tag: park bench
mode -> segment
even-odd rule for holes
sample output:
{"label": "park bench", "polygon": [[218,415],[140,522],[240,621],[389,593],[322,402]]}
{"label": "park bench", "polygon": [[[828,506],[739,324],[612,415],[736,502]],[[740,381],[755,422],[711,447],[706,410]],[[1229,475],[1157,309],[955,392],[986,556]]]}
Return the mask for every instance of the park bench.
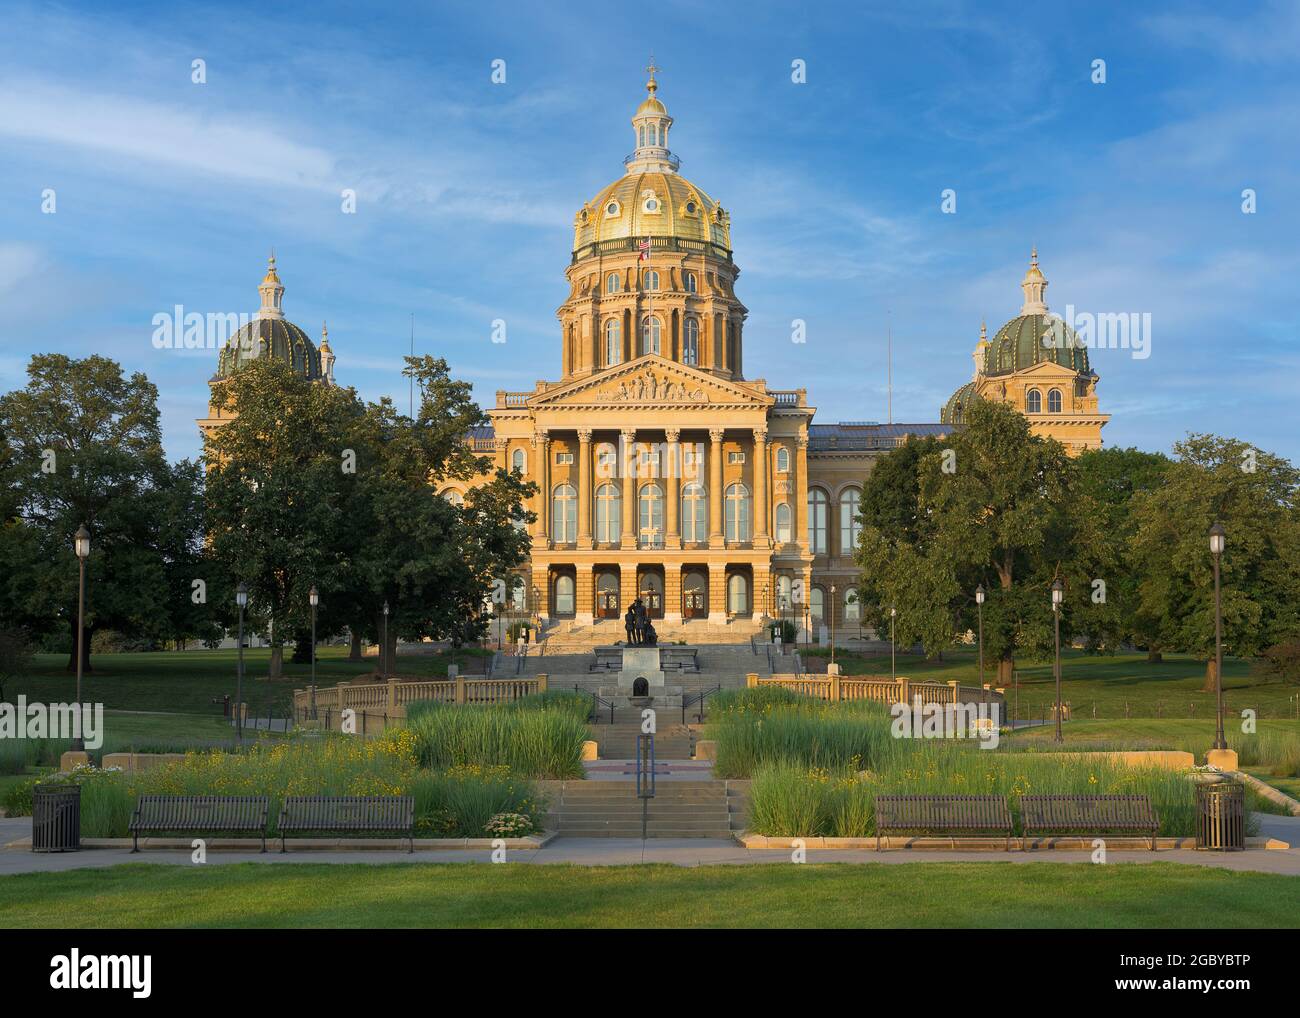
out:
{"label": "park bench", "polygon": [[1080,832],[1089,834],[1119,831],[1141,833],[1150,838],[1150,849],[1155,850],[1159,821],[1147,795],[1021,795],[1020,800],[1023,838],[1035,833],[1042,834]]}
{"label": "park bench", "polygon": [[945,833],[951,837],[956,833],[983,832],[999,832],[1004,834],[1008,851],[1012,827],[1011,817],[1004,797],[997,795],[893,795],[875,797],[877,846],[879,852],[881,835],[891,832]]}
{"label": "park bench", "polygon": [[134,840],[132,852],[139,852],[138,840],[141,833],[254,833],[262,839],[262,852],[266,852],[266,833],[268,798],[264,796],[233,797],[144,795],[139,797],[128,828]]}
{"label": "park bench", "polygon": [[325,832],[399,833],[409,840],[409,851],[413,853],[414,799],[408,796],[358,796],[336,797],[313,796],[309,797],[285,797],[278,824],[282,853],[286,851],[285,840],[289,833]]}

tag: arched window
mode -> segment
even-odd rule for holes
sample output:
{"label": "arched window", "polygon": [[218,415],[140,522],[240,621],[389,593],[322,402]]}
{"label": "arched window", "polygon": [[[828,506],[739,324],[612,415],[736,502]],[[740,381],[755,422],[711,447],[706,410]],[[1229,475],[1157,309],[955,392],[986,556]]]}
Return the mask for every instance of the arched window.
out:
{"label": "arched window", "polygon": [[605,366],[617,365],[621,360],[621,322],[616,318],[606,319],[605,328]]}
{"label": "arched window", "polygon": [[727,487],[725,495],[725,537],[728,542],[745,542],[751,539],[750,523],[751,517],[751,502],[749,490],[743,483],[736,483]]}
{"label": "arched window", "polygon": [[512,454],[512,469],[521,474],[526,474],[526,452],[522,449],[516,449]]}
{"label": "arched window", "polygon": [[810,606],[810,613],[813,623],[817,624],[821,623],[825,615],[824,609],[825,599],[824,592],[821,587],[814,586],[811,591]]}
{"label": "arched window", "polygon": [[687,293],[697,293],[697,278],[694,272],[685,272],[683,277],[684,281],[684,288]]}
{"label": "arched window", "polygon": [[775,511],[775,522],[776,538],[779,543],[789,543],[792,539],[792,511],[789,504],[784,502],[777,505]]}
{"label": "arched window", "polygon": [[856,488],[848,488],[840,495],[840,516],[839,520],[840,542],[840,551],[842,555],[851,555],[856,548],[861,529],[858,519],[860,504],[860,491]]}
{"label": "arched window", "polygon": [[1042,407],[1042,400],[1041,393],[1035,389],[1031,389],[1026,396],[1026,409],[1027,413],[1041,413]]}
{"label": "arched window", "polygon": [[682,541],[704,543],[707,539],[707,499],[705,487],[700,482],[690,482],[683,486],[681,499],[682,503],[681,513]]}
{"label": "arched window", "polygon": [[575,590],[574,577],[567,575],[559,575],[555,581],[555,601],[554,610],[557,615],[572,615],[575,610]]}
{"label": "arched window", "polygon": [[849,588],[845,591],[843,619],[846,623],[859,621],[861,616],[859,598],[857,592],[854,588]]}
{"label": "arched window", "polygon": [[828,498],[826,492],[818,488],[811,488],[808,495],[808,504],[807,539],[811,553],[824,555],[827,551],[827,534]]}
{"label": "arched window", "polygon": [[664,508],[663,489],[656,483],[642,485],[639,496],[640,548],[663,548]]}
{"label": "arched window", "polygon": [[741,574],[733,574],[727,580],[728,606],[728,612],[734,615],[749,614],[749,588],[747,578]]}
{"label": "arched window", "polygon": [[788,473],[790,470],[790,452],[788,448],[784,446],[778,446],[776,452],[776,471],[779,473]]}
{"label": "arched window", "polygon": [[694,318],[687,318],[684,322],[683,330],[682,363],[689,365],[698,365],[698,348],[699,326],[698,320]]}
{"label": "arched window", "polygon": [[554,490],[552,504],[552,539],[558,544],[572,543],[576,541],[576,530],[577,502],[575,489],[570,484],[560,484]]}
{"label": "arched window", "polygon": [[617,272],[608,274],[606,282],[606,292],[613,294],[621,291],[621,275]]}
{"label": "arched window", "polygon": [[619,542],[621,538],[621,496],[617,485],[606,483],[599,486],[596,491],[596,520],[595,539],[597,543],[611,544]]}
{"label": "arched window", "polygon": [[464,498],[461,492],[454,489],[447,489],[442,493],[442,497],[449,503],[454,506],[461,507],[464,505]]}
{"label": "arched window", "polygon": [[646,147],[646,125],[640,125],[638,135],[638,142],[640,147]]}
{"label": "arched window", "polygon": [[659,273],[654,270],[646,270],[643,276],[644,289],[648,291],[658,291],[660,287],[660,280]]}
{"label": "arched window", "polygon": [[642,354],[652,354],[660,354],[661,328],[661,321],[656,317],[648,317],[643,319],[642,338]]}
{"label": "arched window", "polygon": [[1048,413],[1062,413],[1062,395],[1060,390],[1054,388],[1049,391],[1048,396]]}

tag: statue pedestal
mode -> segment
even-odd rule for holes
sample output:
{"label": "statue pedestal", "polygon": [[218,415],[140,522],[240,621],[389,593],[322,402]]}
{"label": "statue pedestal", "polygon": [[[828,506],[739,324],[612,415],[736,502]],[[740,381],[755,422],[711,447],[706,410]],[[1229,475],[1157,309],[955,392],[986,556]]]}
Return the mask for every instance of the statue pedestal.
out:
{"label": "statue pedestal", "polygon": [[618,681],[618,686],[631,688],[637,678],[645,677],[651,690],[664,686],[664,673],[661,666],[659,647],[624,647],[622,653],[622,665]]}
{"label": "statue pedestal", "polygon": [[[611,700],[619,707],[680,707],[682,699],[682,686],[667,686],[661,663],[659,647],[623,647],[622,652],[622,665],[617,677],[617,686],[600,687],[600,695]],[[637,688],[638,679],[645,679],[645,687],[643,691]]]}

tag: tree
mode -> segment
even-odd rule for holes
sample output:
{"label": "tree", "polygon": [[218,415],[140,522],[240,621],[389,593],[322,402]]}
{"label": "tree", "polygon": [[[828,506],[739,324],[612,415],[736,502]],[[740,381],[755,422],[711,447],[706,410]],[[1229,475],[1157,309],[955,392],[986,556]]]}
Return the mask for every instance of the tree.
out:
{"label": "tree", "polygon": [[1221,522],[1227,530],[1227,546],[1221,562],[1223,644],[1226,652],[1247,658],[1300,633],[1300,522],[1295,501],[1300,472],[1284,459],[1235,439],[1192,433],[1173,448],[1178,459],[1166,470],[1161,484],[1134,497],[1131,554],[1139,579],[1136,606],[1158,645],[1199,655],[1207,661],[1207,687],[1213,689],[1214,630],[1213,566],[1207,535],[1213,522]]}
{"label": "tree", "polygon": [[929,654],[944,648],[955,633],[975,626],[973,591],[981,583],[990,593],[983,610],[986,655],[998,660],[998,679],[1005,684],[1011,679],[1017,652],[1044,657],[1053,645],[1049,587],[1056,575],[1066,579],[1069,610],[1063,618],[1065,635],[1070,634],[1069,618],[1091,611],[1089,594],[1100,554],[1087,499],[1078,489],[1075,465],[1059,443],[1032,435],[1027,420],[1012,407],[980,400],[968,408],[965,427],[944,442],[903,446],[884,457],[864,486],[864,530],[858,558],[865,588],[884,589],[899,606],[899,633],[922,638]]}
{"label": "tree", "polygon": [[22,629],[16,628],[0,627],[0,702],[5,702],[5,684],[9,680],[20,676],[30,668],[32,661],[31,649],[27,635]]}
{"label": "tree", "polygon": [[1084,451],[1077,460],[1080,489],[1089,497],[1097,525],[1095,529],[1100,541],[1101,578],[1104,582],[1104,599],[1076,628],[1086,629],[1094,647],[1131,643],[1147,648],[1149,662],[1156,663],[1161,660],[1159,620],[1148,617],[1142,610],[1136,591],[1141,577],[1130,551],[1136,526],[1132,505],[1137,494],[1154,490],[1162,485],[1172,460],[1160,453],[1150,453],[1131,448],[1109,448]]}
{"label": "tree", "polygon": [[0,396],[0,432],[7,438],[6,455],[0,471],[11,517],[0,532],[0,551],[8,574],[0,594],[0,608],[7,622],[41,634],[66,625],[71,639],[70,671],[75,668],[78,569],[71,538],[82,522],[90,529],[92,552],[87,564],[86,611],[83,668],[89,671],[91,637],[96,630],[110,628],[134,634],[165,632],[180,605],[168,581],[169,563],[182,559],[195,547],[200,520],[193,514],[176,515],[176,507],[196,502],[196,473],[191,465],[168,466],[162,449],[156,389],[142,373],[125,376],[117,362],[96,355],[77,360],[61,354],[32,356],[26,387]]}

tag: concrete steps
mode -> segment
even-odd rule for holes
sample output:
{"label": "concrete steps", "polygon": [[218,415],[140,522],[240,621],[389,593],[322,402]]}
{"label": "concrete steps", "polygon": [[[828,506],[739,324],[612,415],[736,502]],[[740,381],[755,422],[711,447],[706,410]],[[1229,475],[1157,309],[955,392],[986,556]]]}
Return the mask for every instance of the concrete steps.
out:
{"label": "concrete steps", "polygon": [[[624,708],[615,712],[616,723],[590,725],[591,738],[597,742],[599,758],[607,760],[636,759],[638,740],[641,730],[639,711]],[[655,740],[655,755],[658,760],[688,760],[693,757],[694,735],[689,727],[678,724],[664,724],[665,718],[659,717]],[[619,723],[620,714],[625,720]]]}
{"label": "concrete steps", "polygon": [[546,826],[561,836],[641,838],[644,809],[646,836],[660,838],[730,838],[733,832],[733,800],[724,781],[665,781],[657,783],[656,796],[645,804],[635,795],[635,783],[631,781],[557,781],[558,788],[547,789],[552,798]]}

